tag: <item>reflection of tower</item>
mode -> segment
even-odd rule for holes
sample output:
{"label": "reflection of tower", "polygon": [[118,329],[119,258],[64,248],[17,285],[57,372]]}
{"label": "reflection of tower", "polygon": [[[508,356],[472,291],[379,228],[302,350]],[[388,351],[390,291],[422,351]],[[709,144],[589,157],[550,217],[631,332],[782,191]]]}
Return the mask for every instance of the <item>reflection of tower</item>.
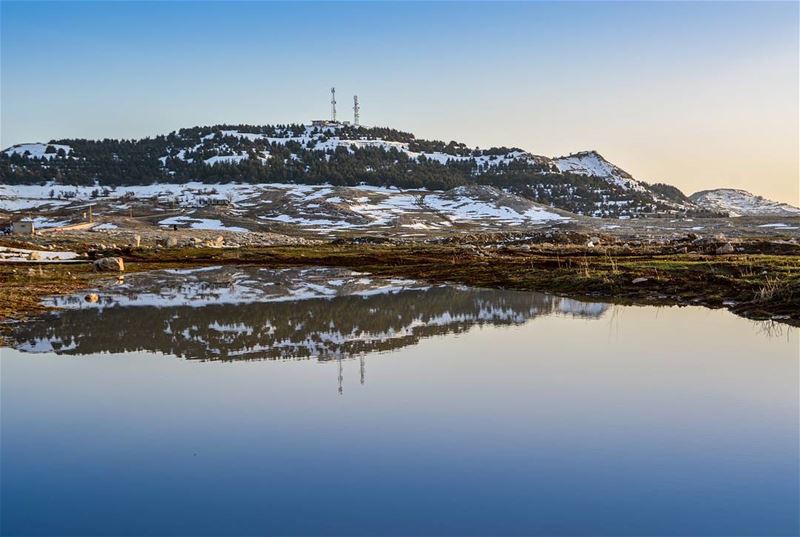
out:
{"label": "reflection of tower", "polygon": [[338,364],[338,394],[341,395],[343,394],[343,378],[342,359],[341,355],[337,358]]}
{"label": "reflection of tower", "polygon": [[364,385],[365,381],[365,364],[364,355],[360,356],[360,384]]}
{"label": "reflection of tower", "polygon": [[353,108],[354,114],[354,126],[359,126],[360,116],[360,109],[359,105],[358,96],[354,94],[354,104]]}
{"label": "reflection of tower", "polygon": [[332,121],[336,123],[336,108],[335,91],[335,87],[331,87],[331,93],[332,99],[331,97],[332,113]]}

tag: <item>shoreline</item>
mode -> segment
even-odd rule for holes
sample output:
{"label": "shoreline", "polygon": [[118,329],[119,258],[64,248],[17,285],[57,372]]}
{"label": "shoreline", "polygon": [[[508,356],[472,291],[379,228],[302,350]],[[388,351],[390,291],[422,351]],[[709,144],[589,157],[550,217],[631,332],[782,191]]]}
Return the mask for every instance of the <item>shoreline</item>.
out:
{"label": "shoreline", "polygon": [[725,308],[738,315],[755,320],[770,320],[800,327],[800,255],[794,252],[764,252],[757,244],[745,245],[743,253],[716,255],[692,252],[684,253],[662,248],[590,248],[574,245],[522,245],[422,244],[408,245],[338,244],[332,243],[254,248],[128,248],[89,253],[90,258],[116,255],[125,259],[126,271],[121,273],[93,272],[92,264],[0,264],[0,336],[9,322],[19,322],[50,310],[40,302],[47,296],[73,294],[92,287],[103,280],[138,272],[180,267],[229,264],[271,267],[304,266],[327,266],[348,268],[381,276],[401,277],[437,283],[455,283],[478,287],[544,292],[571,298],[628,305],[697,305],[713,308]]}

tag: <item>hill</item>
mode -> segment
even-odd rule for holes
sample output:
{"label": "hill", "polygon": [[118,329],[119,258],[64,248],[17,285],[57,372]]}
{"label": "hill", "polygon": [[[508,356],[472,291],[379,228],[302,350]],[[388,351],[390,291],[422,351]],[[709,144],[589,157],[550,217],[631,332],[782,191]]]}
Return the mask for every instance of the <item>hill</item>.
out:
{"label": "hill", "polygon": [[740,216],[800,216],[800,208],[787,204],[766,199],[744,190],[723,188],[723,189],[706,190],[695,193],[690,196],[690,200],[697,205],[711,211],[723,213],[733,217]]}
{"label": "hill", "polygon": [[539,156],[515,147],[469,148],[464,143],[421,140],[412,134],[388,128],[360,127],[336,123],[318,125],[221,125],[182,129],[166,135],[136,140],[99,140],[69,139],[13,146],[0,153],[0,181],[6,185],[39,184],[50,181],[65,185],[111,187],[116,186],[198,182],[210,184],[231,183],[267,184],[286,183],[343,186],[366,185],[407,189],[449,190],[458,186],[479,185],[491,186],[538,203],[588,216],[632,217],[656,214],[676,214],[704,212],[674,188],[677,193],[640,181],[592,150],[555,158]]}

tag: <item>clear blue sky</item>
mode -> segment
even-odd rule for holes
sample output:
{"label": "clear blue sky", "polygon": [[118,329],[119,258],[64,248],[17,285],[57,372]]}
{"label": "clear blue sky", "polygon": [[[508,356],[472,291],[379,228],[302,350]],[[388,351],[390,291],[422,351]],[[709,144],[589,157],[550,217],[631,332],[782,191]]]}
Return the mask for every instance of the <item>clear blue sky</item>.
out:
{"label": "clear blue sky", "polygon": [[364,124],[392,126],[431,138],[463,141],[471,145],[513,145],[550,156],[593,148],[642,179],[672,182],[686,191],[722,186],[740,187],[797,204],[798,200],[798,3],[500,3],[24,2],[1,1],[0,146],[65,137],[141,137],[201,124],[299,122],[329,115],[329,86],[336,85],[341,108],[349,117],[352,94],[359,93]]}

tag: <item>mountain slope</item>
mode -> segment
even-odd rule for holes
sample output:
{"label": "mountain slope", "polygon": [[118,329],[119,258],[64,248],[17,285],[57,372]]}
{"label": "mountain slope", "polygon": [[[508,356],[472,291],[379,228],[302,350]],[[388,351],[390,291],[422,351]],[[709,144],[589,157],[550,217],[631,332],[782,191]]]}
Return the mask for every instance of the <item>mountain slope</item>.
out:
{"label": "mountain slope", "polygon": [[741,189],[724,189],[719,189],[699,191],[691,195],[690,199],[696,204],[711,211],[726,213],[730,216],[800,216],[800,208],[763,198]]}
{"label": "mountain slope", "polygon": [[37,212],[36,226],[40,228],[59,227],[69,223],[62,220],[79,215],[92,203],[95,216],[118,221],[129,214],[148,214],[152,224],[162,227],[240,231],[266,231],[288,226],[313,231],[359,230],[364,232],[391,231],[400,235],[411,235],[419,232],[458,229],[483,230],[568,222],[571,214],[547,207],[522,197],[485,185],[462,186],[446,191],[422,190],[402,190],[386,187],[279,184],[208,184],[196,183],[102,187],[54,185],[0,185],[0,211]]}
{"label": "mountain slope", "polygon": [[514,148],[470,149],[464,143],[422,140],[409,133],[386,128],[369,128],[333,123],[278,126],[224,125],[183,129],[166,135],[138,140],[59,140],[44,144],[24,144],[7,149],[0,154],[0,181],[7,184],[26,184],[56,181],[63,184],[108,186],[199,181],[205,183],[294,183],[354,186],[361,184],[408,189],[448,190],[459,186],[488,185],[522,196],[536,202],[585,215],[626,217],[662,213],[683,213],[698,210],[693,204],[665,196],[592,151],[552,159]]}

